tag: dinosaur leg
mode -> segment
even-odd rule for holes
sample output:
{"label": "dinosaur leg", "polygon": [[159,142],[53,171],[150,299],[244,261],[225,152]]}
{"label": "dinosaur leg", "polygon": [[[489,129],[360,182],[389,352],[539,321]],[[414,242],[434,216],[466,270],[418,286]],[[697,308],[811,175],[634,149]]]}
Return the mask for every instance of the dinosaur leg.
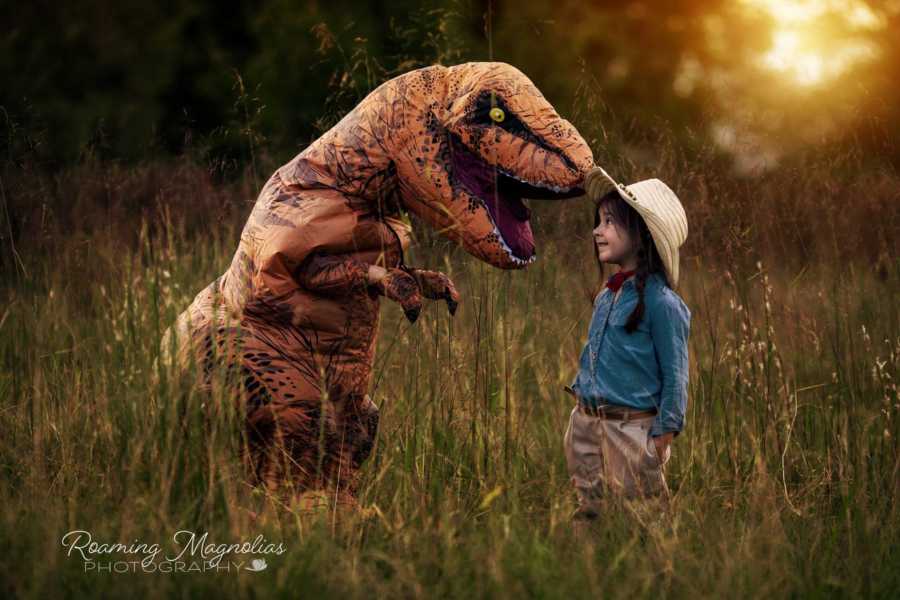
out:
{"label": "dinosaur leg", "polygon": [[332,324],[308,327],[283,321],[277,325],[255,325],[243,344],[244,382],[247,422],[246,462],[256,483],[297,495],[313,490],[325,490],[342,502],[353,504],[358,485],[360,466],[371,451],[377,428],[377,410],[365,394],[368,386],[378,306],[377,296],[367,288],[367,263],[348,256],[313,255],[294,273],[303,290],[318,295],[317,308],[331,307]]}
{"label": "dinosaur leg", "polygon": [[310,490],[324,490],[340,504],[353,504],[358,490],[359,470],[362,464],[371,453],[376,438],[378,422],[378,410],[368,397],[351,396],[339,401],[325,399],[320,402],[302,401],[288,404],[276,401],[271,401],[252,410],[247,417],[247,442],[245,458],[255,482],[270,490],[299,496]]}
{"label": "dinosaur leg", "polygon": [[[217,329],[215,336],[207,334],[200,345],[203,380],[208,392],[224,387],[226,396],[232,396],[244,418],[244,436],[241,448],[241,459],[252,484],[261,485],[272,491],[286,496],[299,495],[311,490],[347,488],[353,473],[350,461],[343,470],[339,467],[341,454],[340,434],[350,438],[344,431],[343,422],[330,399],[323,399],[314,368],[274,347],[266,335],[237,327]],[[343,485],[338,479],[343,474]]]}
{"label": "dinosaur leg", "polygon": [[353,257],[317,254],[312,256],[294,273],[303,290],[316,294],[319,310],[327,306],[334,317],[330,331],[290,322],[292,313],[277,301],[248,305],[244,312],[257,318],[242,327],[218,327],[216,336],[204,336],[205,343],[199,345],[207,379],[221,361],[231,367],[229,379],[241,387],[241,409],[246,419],[246,442],[243,457],[253,482],[274,490],[281,489],[295,494],[324,489],[343,501],[352,502],[358,487],[360,466],[371,452],[377,429],[378,411],[367,396],[378,310],[377,295],[382,294],[400,303],[406,309],[409,303],[420,307],[419,291],[428,298],[445,298],[452,310],[459,298],[451,281],[442,274],[427,271],[390,269],[388,275],[377,286],[368,286],[368,264]]}

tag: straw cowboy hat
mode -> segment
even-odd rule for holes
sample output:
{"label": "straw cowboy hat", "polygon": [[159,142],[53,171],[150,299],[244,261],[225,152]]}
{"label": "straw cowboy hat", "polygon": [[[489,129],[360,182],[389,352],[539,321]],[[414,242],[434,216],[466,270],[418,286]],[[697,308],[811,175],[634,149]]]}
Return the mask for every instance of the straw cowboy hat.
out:
{"label": "straw cowboy hat", "polygon": [[664,183],[658,179],[648,179],[626,186],[616,181],[601,167],[595,167],[586,175],[584,186],[588,196],[593,200],[599,200],[607,190],[608,182],[612,184],[620,196],[641,215],[647,225],[664,265],[669,282],[674,289],[677,285],[679,274],[679,248],[687,238],[688,229],[685,211],[676,194]]}

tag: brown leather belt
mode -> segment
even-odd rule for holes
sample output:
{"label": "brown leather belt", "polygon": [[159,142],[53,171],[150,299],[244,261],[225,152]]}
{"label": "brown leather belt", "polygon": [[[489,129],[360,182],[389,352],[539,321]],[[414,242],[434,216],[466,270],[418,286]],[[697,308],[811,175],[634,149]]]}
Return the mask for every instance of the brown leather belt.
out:
{"label": "brown leather belt", "polygon": [[618,406],[604,405],[593,407],[587,405],[583,403],[579,402],[578,406],[580,411],[586,415],[607,420],[619,420],[624,421],[655,416],[658,412],[654,409],[646,410],[637,410]]}
{"label": "brown leather belt", "polygon": [[607,403],[602,398],[598,400],[598,407],[590,406],[576,395],[570,386],[565,386],[565,391],[578,399],[578,407],[579,411],[588,416],[610,420],[631,421],[629,420],[655,416],[658,413],[656,409],[639,410],[621,406],[611,405]]}

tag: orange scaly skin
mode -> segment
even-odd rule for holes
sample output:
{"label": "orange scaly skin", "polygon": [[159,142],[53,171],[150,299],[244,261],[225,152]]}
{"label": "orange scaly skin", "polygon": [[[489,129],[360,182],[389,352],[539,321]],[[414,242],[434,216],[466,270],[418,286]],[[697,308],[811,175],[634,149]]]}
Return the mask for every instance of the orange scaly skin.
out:
{"label": "orange scaly skin", "polygon": [[[560,117],[531,82],[518,70],[504,63],[469,63],[451,67],[433,66],[410,72],[383,83],[324,135],[273,174],[264,187],[247,222],[229,270],[202,291],[176,322],[177,365],[200,364],[208,387],[210,370],[224,364],[241,379],[249,442],[247,458],[258,480],[272,486],[287,482],[297,491],[326,487],[353,499],[360,463],[369,455],[377,427],[377,410],[367,398],[374,355],[380,294],[400,302],[408,309],[425,298],[456,296],[451,283],[440,273],[399,270],[411,231],[397,216],[403,207],[486,263],[499,268],[523,268],[533,258],[534,250],[525,206],[513,199],[524,190],[500,193],[499,172],[534,185],[523,193],[545,192],[548,197],[574,197],[593,161],[590,149],[572,125]],[[371,263],[388,268],[387,286],[369,286],[366,277]],[[502,122],[492,118],[491,107],[503,110]],[[319,457],[320,434],[325,454]]]}

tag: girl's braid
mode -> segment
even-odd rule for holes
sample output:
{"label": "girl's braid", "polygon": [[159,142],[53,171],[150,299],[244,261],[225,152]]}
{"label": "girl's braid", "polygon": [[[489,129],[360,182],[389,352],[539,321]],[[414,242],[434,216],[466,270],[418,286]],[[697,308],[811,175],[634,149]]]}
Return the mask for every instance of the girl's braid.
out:
{"label": "girl's braid", "polygon": [[653,270],[653,242],[646,228],[642,228],[640,247],[637,254],[638,262],[635,277],[635,284],[638,294],[638,303],[630,315],[626,323],[625,328],[626,332],[630,334],[635,330],[643,318],[645,310],[645,289],[646,281],[649,275]]}

